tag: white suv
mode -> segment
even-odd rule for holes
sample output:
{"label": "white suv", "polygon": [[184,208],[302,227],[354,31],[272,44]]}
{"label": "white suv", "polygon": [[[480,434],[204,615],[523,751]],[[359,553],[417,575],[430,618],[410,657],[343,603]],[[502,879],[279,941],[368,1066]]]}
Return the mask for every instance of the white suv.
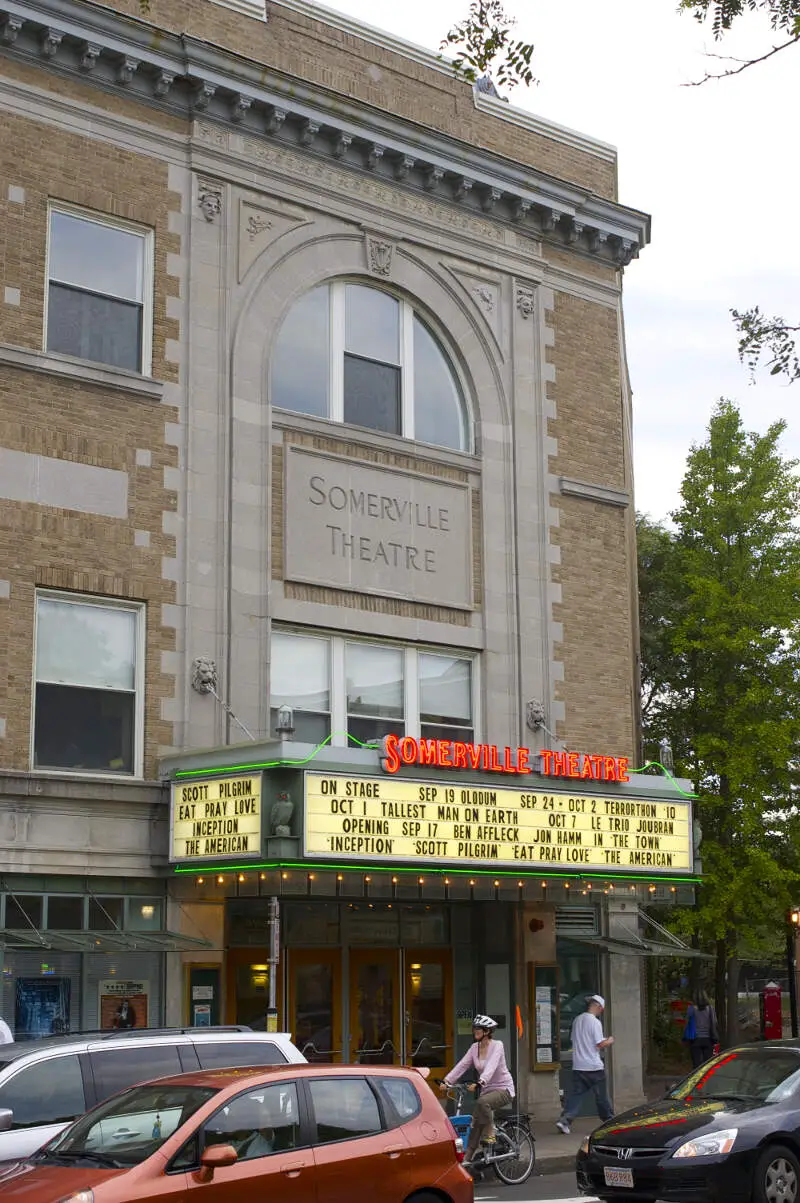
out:
{"label": "white suv", "polygon": [[307,1061],[285,1033],[262,1033],[239,1027],[214,1027],[89,1033],[0,1046],[0,1163],[28,1157],[81,1114],[120,1090],[149,1079],[203,1069],[299,1063]]}

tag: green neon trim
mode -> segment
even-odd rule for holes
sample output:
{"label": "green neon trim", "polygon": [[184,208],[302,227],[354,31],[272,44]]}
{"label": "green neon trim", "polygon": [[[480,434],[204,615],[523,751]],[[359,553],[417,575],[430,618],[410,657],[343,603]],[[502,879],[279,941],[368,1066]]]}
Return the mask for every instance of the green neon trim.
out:
{"label": "green neon trim", "polygon": [[529,879],[549,878],[559,880],[622,882],[637,882],[648,885],[663,882],[686,884],[700,884],[703,879],[696,877],[661,876],[656,878],[648,878],[635,875],[610,875],[593,872],[583,874],[523,871],[466,869],[437,867],[425,868],[416,868],[408,866],[378,866],[359,864],[341,864],[322,862],[299,862],[289,860],[233,865],[175,866],[175,874],[200,874],[204,875],[259,871],[266,869],[293,869],[308,872],[324,870],[362,874],[369,873],[431,875]]}
{"label": "green neon trim", "polygon": [[670,780],[677,791],[685,797],[693,799],[699,799],[700,795],[692,792],[683,790],[672,773],[657,761],[649,761],[640,768],[632,769],[628,769],[629,773],[644,773],[648,768],[655,767],[659,768]]}
{"label": "green neon trim", "polygon": [[[238,765],[200,769],[175,770],[175,779],[192,778],[237,772],[262,770],[278,767],[302,767],[312,761],[334,738],[341,736],[362,748],[373,749],[373,744],[362,741],[346,732],[332,733],[316,746],[310,755],[301,759],[285,759],[268,762],[254,762]],[[645,765],[635,769],[628,769],[629,773],[644,773],[648,768],[657,767],[667,776],[678,793],[688,798],[697,799],[699,795],[683,790],[671,772],[656,761],[648,761]]]}
{"label": "green neon trim", "polygon": [[314,749],[310,755],[302,759],[292,760],[286,759],[269,762],[253,762],[241,765],[218,767],[208,769],[178,770],[174,773],[176,778],[207,776],[215,774],[260,770],[276,767],[301,767],[307,764],[317,756],[319,752],[329,744],[334,737],[342,736],[363,748],[371,748],[370,744],[362,741],[346,732],[332,733]]}

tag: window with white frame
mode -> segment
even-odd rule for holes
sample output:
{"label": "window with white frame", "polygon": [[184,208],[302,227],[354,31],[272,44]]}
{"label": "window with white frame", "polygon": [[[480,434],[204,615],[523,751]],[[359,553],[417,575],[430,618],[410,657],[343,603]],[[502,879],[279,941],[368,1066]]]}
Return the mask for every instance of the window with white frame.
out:
{"label": "window with white frame", "polygon": [[279,708],[289,705],[294,711],[295,739],[317,744],[332,735],[332,743],[342,746],[350,740],[367,743],[391,734],[472,741],[475,729],[475,673],[472,655],[441,651],[422,651],[418,648],[335,636],[321,636],[274,629],[271,642],[270,699],[272,729],[274,734]]}
{"label": "window with white frame", "polygon": [[273,631],[271,645],[271,730],[276,731],[278,708],[288,705],[293,711],[296,738],[301,741],[316,744],[323,742],[331,732],[330,677],[330,642],[328,638],[307,637],[285,632]]}
{"label": "window with white frame", "polygon": [[339,281],[312,289],[296,302],[283,321],[272,357],[271,402],[276,407],[313,416],[326,418],[457,450],[470,450],[470,428],[462,393],[454,368],[436,337],[408,303],[383,290],[356,283]]}
{"label": "window with white frame", "polygon": [[66,209],[51,207],[49,218],[48,279],[45,349],[101,364],[142,373],[150,371],[152,276],[152,234],[148,231]]}
{"label": "window with white frame", "polygon": [[33,763],[36,768],[140,775],[143,737],[143,677],[144,607],[87,597],[44,593],[37,594],[33,742]]}

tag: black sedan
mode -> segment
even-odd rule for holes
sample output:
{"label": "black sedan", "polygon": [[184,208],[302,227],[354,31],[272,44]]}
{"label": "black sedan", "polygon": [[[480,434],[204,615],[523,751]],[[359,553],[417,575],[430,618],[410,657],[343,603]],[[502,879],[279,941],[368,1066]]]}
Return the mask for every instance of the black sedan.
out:
{"label": "black sedan", "polygon": [[663,1099],[612,1118],[585,1140],[576,1159],[578,1190],[604,1200],[640,1203],[800,1203],[800,1041],[775,1041],[730,1049],[708,1061],[669,1092]]}

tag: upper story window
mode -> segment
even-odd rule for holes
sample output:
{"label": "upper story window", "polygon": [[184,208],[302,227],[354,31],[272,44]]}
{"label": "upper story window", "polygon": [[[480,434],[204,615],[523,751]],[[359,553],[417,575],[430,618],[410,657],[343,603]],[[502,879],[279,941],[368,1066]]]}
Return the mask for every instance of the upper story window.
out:
{"label": "upper story window", "polygon": [[470,426],[457,376],[442,347],[408,302],[369,286],[341,281],[313,289],[298,300],[286,316],[278,336],[272,362],[271,403],[278,408],[343,422],[435,445],[462,450],[470,450]]}
{"label": "upper story window", "polygon": [[425,738],[473,741],[476,723],[475,660],[470,654],[420,650],[416,647],[273,629],[271,644],[270,687],[271,726],[274,731],[281,706],[292,707],[296,740],[316,744],[331,736],[333,745],[343,746],[348,736],[365,744],[389,734],[420,736]]}
{"label": "upper story window", "polygon": [[144,612],[143,607],[107,602],[102,599],[43,593],[37,596],[33,754],[33,767],[81,772],[140,774],[143,737],[143,654]]}
{"label": "upper story window", "polygon": [[97,363],[142,373],[150,372],[152,308],[152,237],[149,232],[65,209],[51,208],[49,224],[47,311],[45,349]]}

